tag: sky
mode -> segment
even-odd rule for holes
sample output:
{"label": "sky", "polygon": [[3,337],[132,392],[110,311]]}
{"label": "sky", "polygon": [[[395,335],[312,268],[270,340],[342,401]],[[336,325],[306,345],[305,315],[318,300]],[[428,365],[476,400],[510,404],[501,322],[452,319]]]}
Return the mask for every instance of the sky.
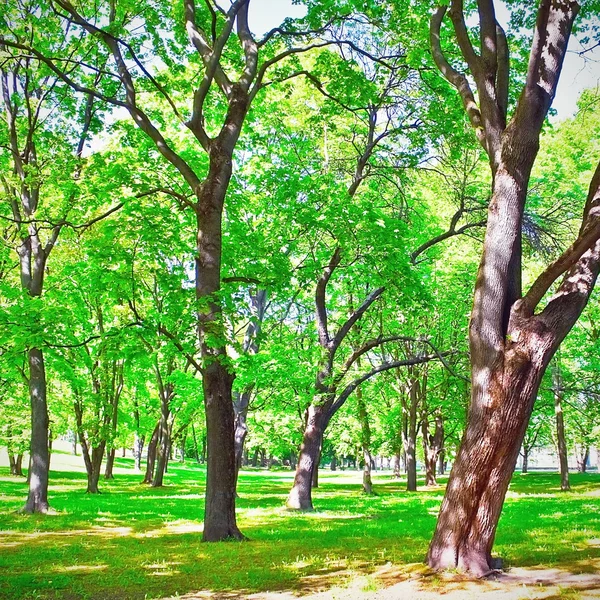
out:
{"label": "sky", "polygon": [[[553,107],[557,112],[557,119],[561,120],[572,116],[576,110],[576,102],[583,89],[600,86],[600,49],[583,57],[578,54],[582,49],[576,42],[576,40],[572,40],[565,61]],[[305,7],[297,5],[293,5],[291,0],[251,0],[249,17],[251,29],[256,35],[260,35],[277,26],[287,17],[302,17],[305,13]],[[502,20],[502,10],[500,10],[498,19]]]}

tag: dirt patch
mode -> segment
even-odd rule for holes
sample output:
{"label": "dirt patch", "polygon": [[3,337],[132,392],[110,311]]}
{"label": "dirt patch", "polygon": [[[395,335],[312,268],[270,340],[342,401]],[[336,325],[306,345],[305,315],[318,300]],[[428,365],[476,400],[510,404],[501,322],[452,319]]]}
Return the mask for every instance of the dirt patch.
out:
{"label": "dirt patch", "polygon": [[344,587],[335,587],[312,594],[310,581],[305,590],[278,592],[264,592],[251,594],[242,592],[216,593],[205,591],[177,596],[182,600],[299,600],[395,600],[495,600],[583,600],[600,599],[600,565],[594,565],[594,572],[574,572],[556,568],[514,568],[481,581],[473,581],[458,573],[436,573],[429,571],[421,565],[405,565],[401,568],[387,564],[367,576],[356,576]]}

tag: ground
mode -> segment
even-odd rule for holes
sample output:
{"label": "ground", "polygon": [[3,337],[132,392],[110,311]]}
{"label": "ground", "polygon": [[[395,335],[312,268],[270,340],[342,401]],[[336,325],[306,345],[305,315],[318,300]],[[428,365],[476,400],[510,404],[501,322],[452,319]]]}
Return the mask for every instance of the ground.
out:
{"label": "ground", "polygon": [[404,480],[394,480],[388,472],[375,476],[377,496],[367,497],[360,490],[361,472],[321,472],[320,487],[315,493],[315,513],[299,514],[287,511],[283,505],[293,478],[289,471],[246,471],[241,474],[238,505],[238,523],[250,542],[201,544],[204,469],[192,462],[171,464],[164,488],[154,489],[140,484],[141,476],[133,471],[131,459],[117,459],[114,481],[102,482],[102,495],[86,495],[82,458],[56,452],[52,458],[50,501],[54,514],[30,517],[16,513],[26,497],[26,482],[10,476],[7,469],[0,466],[0,599],[60,599],[247,598],[258,600],[288,600],[299,597],[321,600],[445,599],[600,598],[600,474],[572,475],[573,492],[560,493],[557,473],[515,474],[501,520],[495,550],[505,561],[507,571],[486,582],[469,582],[458,573],[438,574],[428,571],[422,563],[443,493],[443,486],[410,494],[404,491]]}

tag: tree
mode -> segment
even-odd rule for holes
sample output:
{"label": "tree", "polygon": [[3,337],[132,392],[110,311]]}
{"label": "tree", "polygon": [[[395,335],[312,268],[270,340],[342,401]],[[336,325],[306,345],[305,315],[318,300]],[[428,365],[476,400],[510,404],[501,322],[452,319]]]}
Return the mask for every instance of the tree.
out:
{"label": "tree", "polygon": [[[450,478],[426,561],[434,569],[459,567],[477,576],[486,575],[495,565],[491,552],[503,502],[543,374],[558,346],[577,320],[586,305],[600,269],[600,230],[597,214],[600,197],[600,164],[591,180],[579,235],[573,244],[539,276],[524,295],[521,290],[522,264],[521,233],[530,175],[538,151],[540,132],[553,99],[573,24],[580,7],[574,2],[542,0],[538,8],[525,83],[509,120],[509,73],[507,37],[497,21],[492,0],[478,0],[480,41],[477,53],[467,29],[462,0],[453,0],[449,11],[458,48],[477,86],[477,101],[466,76],[448,63],[440,30],[448,7],[438,7],[431,20],[431,50],[438,69],[458,91],[478,139],[488,156],[493,181],[483,250],[475,290],[469,335],[471,354],[472,391],[468,422]],[[542,308],[539,304],[557,280],[564,275],[563,280]]]}

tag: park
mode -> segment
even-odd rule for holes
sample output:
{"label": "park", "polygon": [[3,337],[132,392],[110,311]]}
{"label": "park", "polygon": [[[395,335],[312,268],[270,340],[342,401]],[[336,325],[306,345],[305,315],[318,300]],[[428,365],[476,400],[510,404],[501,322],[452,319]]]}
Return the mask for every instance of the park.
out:
{"label": "park", "polygon": [[360,1],[352,0],[98,0],[6,0],[0,8],[0,595],[9,599],[313,598],[317,600],[589,598],[600,597],[600,323],[596,286],[600,266],[600,10],[593,0]]}

